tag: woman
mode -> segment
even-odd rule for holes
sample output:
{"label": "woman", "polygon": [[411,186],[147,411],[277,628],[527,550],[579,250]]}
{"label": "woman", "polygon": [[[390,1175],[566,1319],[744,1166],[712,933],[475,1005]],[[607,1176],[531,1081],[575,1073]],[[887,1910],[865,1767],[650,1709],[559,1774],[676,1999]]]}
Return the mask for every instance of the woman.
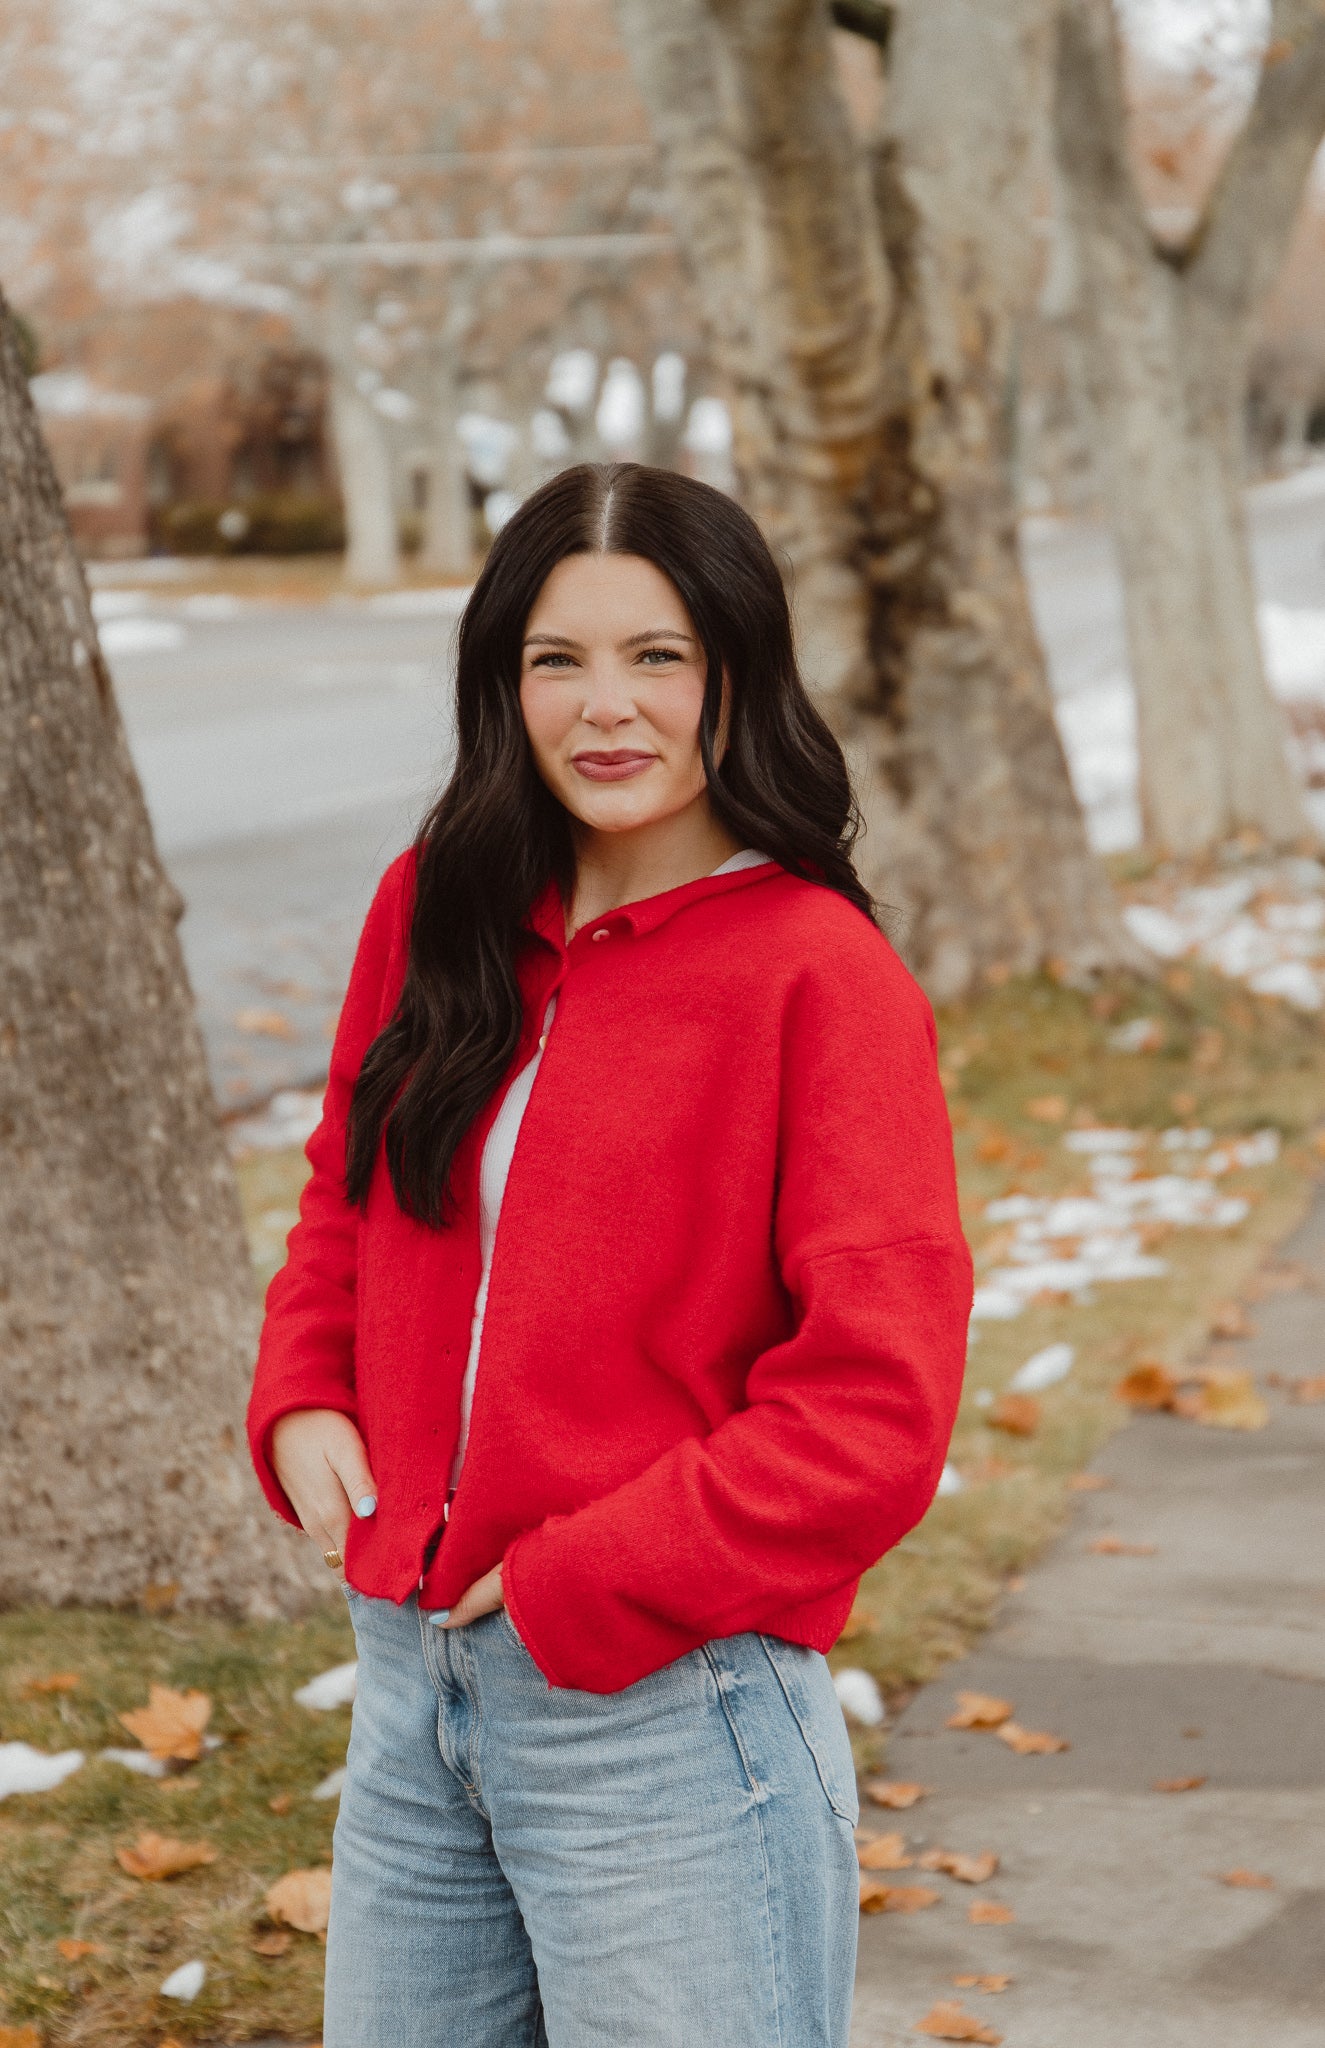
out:
{"label": "woman", "polygon": [[387,870],[365,923],[333,1050],[325,1107],[286,1267],[272,1282],[248,1423],[255,1462],[271,1504],[344,1569],[360,1660],[347,1778],[335,1831],[326,2048],[846,2047],[857,1916],[853,1761],[825,1662],[863,1571],[916,1522],[933,1496],[957,1402],[971,1292],[929,1007],[877,928],[849,855],[858,824],[840,751],[802,689],[778,569],[753,522],[725,495],[667,472],[625,465],[568,469],[531,497],[496,538],[458,636],[458,763],[413,849]]}

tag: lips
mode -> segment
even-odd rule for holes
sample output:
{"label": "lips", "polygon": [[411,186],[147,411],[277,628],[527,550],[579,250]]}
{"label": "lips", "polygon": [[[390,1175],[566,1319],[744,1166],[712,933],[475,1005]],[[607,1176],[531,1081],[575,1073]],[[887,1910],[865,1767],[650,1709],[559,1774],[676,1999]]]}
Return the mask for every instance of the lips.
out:
{"label": "lips", "polygon": [[611,781],[625,779],[641,773],[654,763],[658,757],[654,754],[630,750],[612,751],[586,751],[572,757],[572,764],[579,773],[594,781]]}

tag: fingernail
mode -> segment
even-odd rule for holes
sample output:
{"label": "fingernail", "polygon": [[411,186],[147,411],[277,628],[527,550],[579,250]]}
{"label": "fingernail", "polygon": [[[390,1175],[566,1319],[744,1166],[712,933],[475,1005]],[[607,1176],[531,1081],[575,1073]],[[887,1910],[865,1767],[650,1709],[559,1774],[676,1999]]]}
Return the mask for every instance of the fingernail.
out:
{"label": "fingernail", "polygon": [[367,1493],[357,1502],[355,1510],[357,1516],[364,1517],[370,1515],[375,1511],[377,1504],[376,1496]]}
{"label": "fingernail", "polygon": [[449,1619],[450,1609],[440,1609],[430,1612],[429,1619],[432,1626],[439,1626],[445,1624]]}

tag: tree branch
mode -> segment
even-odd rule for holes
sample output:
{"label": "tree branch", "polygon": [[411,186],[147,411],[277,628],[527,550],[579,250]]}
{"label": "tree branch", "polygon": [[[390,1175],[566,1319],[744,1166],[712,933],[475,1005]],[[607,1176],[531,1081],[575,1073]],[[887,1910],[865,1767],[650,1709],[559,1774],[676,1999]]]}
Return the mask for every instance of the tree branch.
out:
{"label": "tree branch", "polygon": [[1076,214],[1089,213],[1091,230],[1104,235],[1135,262],[1146,263],[1158,255],[1131,168],[1127,145],[1127,117],[1117,25],[1110,0],[1065,0],[1059,15],[1055,67],[1053,111],[1056,153],[1067,187],[1065,198]]}
{"label": "tree branch", "polygon": [[895,22],[895,10],[888,0],[831,0],[830,11],[835,26],[875,43],[884,57],[888,54]]}

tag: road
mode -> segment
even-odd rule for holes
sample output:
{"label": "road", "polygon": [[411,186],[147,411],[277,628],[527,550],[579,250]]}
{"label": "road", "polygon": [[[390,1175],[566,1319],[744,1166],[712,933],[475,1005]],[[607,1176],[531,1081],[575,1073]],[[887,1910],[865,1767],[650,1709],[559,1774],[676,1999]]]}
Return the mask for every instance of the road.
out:
{"label": "road", "polygon": [[[263,1099],[276,1088],[319,1080],[357,933],[375,878],[405,843],[447,771],[453,734],[448,706],[455,595],[419,592],[323,606],[261,606],[222,596],[174,597],[159,564],[125,565],[98,576],[97,601],[117,691],[163,856],[187,903],[183,939],[220,1100],[230,1109]],[[1101,846],[1125,845],[1135,833],[1131,724],[1119,587],[1106,536],[1097,525],[1035,519],[1025,527],[1026,560],[1075,776]],[[1317,636],[1325,688],[1325,469],[1256,491],[1253,522],[1261,598]]]}

